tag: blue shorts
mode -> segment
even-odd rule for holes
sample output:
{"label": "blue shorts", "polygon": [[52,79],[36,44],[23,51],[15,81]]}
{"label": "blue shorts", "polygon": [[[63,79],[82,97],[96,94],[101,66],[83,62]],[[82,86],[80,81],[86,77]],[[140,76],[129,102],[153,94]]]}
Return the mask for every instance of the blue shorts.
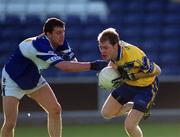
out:
{"label": "blue shorts", "polygon": [[121,86],[116,89],[111,93],[112,97],[114,97],[119,103],[123,105],[130,101],[134,102],[134,104],[133,108],[142,112],[146,112],[152,107],[152,103],[153,104],[158,92],[158,78],[156,78],[156,80],[150,85],[146,87],[138,87],[132,86],[125,84]]}

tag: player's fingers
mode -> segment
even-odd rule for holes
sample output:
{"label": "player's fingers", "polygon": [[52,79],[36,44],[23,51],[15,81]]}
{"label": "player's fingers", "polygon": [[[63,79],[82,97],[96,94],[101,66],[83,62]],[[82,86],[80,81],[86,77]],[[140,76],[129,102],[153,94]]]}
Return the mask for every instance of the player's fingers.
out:
{"label": "player's fingers", "polygon": [[117,82],[115,83],[114,83],[113,87],[116,88],[120,86],[120,84],[121,83]]}
{"label": "player's fingers", "polygon": [[122,82],[118,82],[114,83],[113,87],[116,88],[117,88],[125,83],[123,82],[125,81],[120,81]]}
{"label": "player's fingers", "polygon": [[115,83],[122,81],[123,80],[122,77],[117,77],[119,78],[114,79],[110,82]]}

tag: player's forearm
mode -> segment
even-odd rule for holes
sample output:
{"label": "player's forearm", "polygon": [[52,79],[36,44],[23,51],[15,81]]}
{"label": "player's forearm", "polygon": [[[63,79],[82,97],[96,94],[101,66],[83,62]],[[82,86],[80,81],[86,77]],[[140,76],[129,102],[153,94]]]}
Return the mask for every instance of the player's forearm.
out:
{"label": "player's forearm", "polygon": [[149,74],[142,72],[137,72],[139,73],[135,73],[134,76],[136,79],[145,78],[155,76],[154,74]]}
{"label": "player's forearm", "polygon": [[158,65],[154,64],[154,69],[152,73],[148,73],[140,72],[134,74],[134,75],[136,79],[143,78],[151,77],[160,75],[161,71],[160,67]]}
{"label": "player's forearm", "polygon": [[83,62],[69,61],[63,61],[55,65],[58,69],[68,72],[75,72],[86,71],[90,70],[90,65],[91,67],[90,62]]}

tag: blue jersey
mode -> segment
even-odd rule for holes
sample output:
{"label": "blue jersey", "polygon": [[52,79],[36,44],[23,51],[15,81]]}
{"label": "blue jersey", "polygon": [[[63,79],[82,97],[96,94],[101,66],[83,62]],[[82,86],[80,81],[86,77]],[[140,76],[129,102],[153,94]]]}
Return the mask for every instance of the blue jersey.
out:
{"label": "blue jersey", "polygon": [[64,41],[63,45],[61,45],[56,49],[53,48],[50,42],[47,37],[48,36],[42,35],[41,36],[33,37],[34,38],[29,38],[20,43],[18,47],[17,47],[5,66],[5,69],[8,74],[13,81],[16,82],[19,87],[25,90],[35,88],[41,76],[41,72],[46,69],[50,66],[53,66],[60,62],[64,60],[71,60],[76,57],[75,56],[71,49],[66,40]]}

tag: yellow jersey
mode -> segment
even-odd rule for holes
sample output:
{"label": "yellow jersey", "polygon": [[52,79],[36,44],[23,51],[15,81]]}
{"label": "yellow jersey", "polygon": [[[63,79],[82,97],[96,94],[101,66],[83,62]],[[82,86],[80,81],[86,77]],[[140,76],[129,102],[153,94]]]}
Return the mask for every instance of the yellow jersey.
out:
{"label": "yellow jersey", "polygon": [[[143,57],[147,56],[146,55],[144,52],[137,47],[128,43],[124,42],[125,41],[120,41],[120,45],[121,45],[119,50],[118,53],[118,57],[116,62],[115,60],[115,64],[118,66],[122,66],[128,63],[133,62],[133,67],[129,69],[128,73],[137,73],[141,71],[140,66],[142,65],[143,61]],[[125,83],[132,86],[144,87],[148,86],[154,82],[156,76],[152,76],[154,77],[142,78],[141,78],[137,80],[127,80]]]}

